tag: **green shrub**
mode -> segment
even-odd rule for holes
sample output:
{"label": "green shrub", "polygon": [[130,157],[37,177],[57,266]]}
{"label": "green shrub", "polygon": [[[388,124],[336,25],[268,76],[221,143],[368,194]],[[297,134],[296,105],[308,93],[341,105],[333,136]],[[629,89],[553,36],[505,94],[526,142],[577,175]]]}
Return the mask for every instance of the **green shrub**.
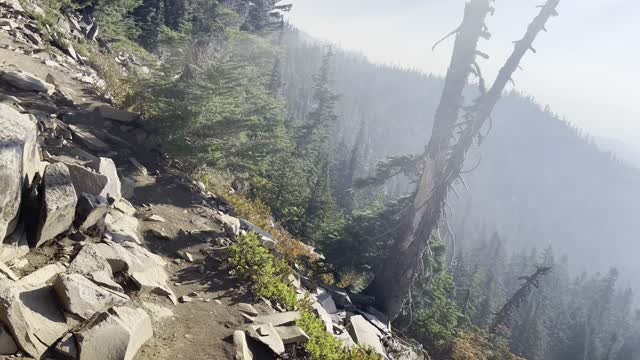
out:
{"label": "green shrub", "polygon": [[302,310],[300,319],[298,319],[297,325],[304,330],[309,337],[309,341],[304,344],[305,349],[313,359],[322,360],[378,360],[382,357],[370,349],[364,349],[357,347],[350,349],[346,349],[342,341],[326,331],[325,325],[311,310]]}
{"label": "green shrub", "polygon": [[227,261],[231,267],[231,274],[244,281],[248,281],[252,292],[257,296],[261,296],[273,301],[275,301],[289,309],[293,309],[296,304],[296,293],[288,278],[292,273],[290,268],[284,259],[277,258],[262,246],[258,234],[251,233],[246,235],[238,237],[238,241],[230,247],[230,253]]}

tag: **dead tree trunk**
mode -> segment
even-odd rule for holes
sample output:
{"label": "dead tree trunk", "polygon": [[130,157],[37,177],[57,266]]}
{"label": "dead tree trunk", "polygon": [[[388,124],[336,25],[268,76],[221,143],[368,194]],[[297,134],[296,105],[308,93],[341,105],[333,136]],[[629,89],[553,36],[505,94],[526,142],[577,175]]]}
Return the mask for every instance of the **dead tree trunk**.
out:
{"label": "dead tree trunk", "polygon": [[453,54],[440,103],[435,115],[432,135],[425,153],[424,170],[419,183],[413,204],[409,225],[405,236],[395,244],[391,252],[377,271],[375,279],[367,289],[367,293],[376,297],[378,305],[391,318],[397,317],[409,293],[425,252],[428,248],[431,235],[437,227],[443,212],[449,188],[460,175],[466,154],[481,130],[522,58],[529,49],[533,50],[532,43],[549,18],[557,14],[555,10],[560,0],[549,0],[542,8],[540,13],[529,26],[524,38],[516,43],[514,51],[507,61],[490,90],[485,92],[469,107],[464,106],[463,92],[467,85],[469,76],[472,72],[480,78],[480,89],[484,92],[484,80],[481,76],[476,60],[476,56],[486,56],[476,50],[480,37],[490,37],[485,24],[485,18],[493,11],[492,0],[472,0],[466,6],[463,22],[455,32],[456,38]]}

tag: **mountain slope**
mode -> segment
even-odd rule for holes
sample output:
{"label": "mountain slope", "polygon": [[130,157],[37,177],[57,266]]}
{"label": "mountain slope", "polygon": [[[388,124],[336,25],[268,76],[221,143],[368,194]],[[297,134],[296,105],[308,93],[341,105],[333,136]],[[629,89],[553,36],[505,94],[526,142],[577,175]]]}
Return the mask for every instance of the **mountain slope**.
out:
{"label": "mountain slope", "polygon": [[[501,233],[515,249],[553,246],[559,253],[570,253],[574,270],[604,271],[611,265],[632,273],[640,269],[633,255],[638,249],[634,242],[640,235],[640,230],[634,218],[639,209],[640,190],[635,186],[640,178],[638,171],[616,160],[589,141],[576,129],[530,99],[516,93],[506,94],[497,106],[491,131],[478,153],[470,154],[468,167],[472,169],[481,158],[479,167],[464,177],[469,188],[454,205],[454,220],[459,246],[474,247],[482,230]],[[353,145],[361,120],[366,124],[368,146],[366,171],[370,171],[375,163],[389,155],[421,152],[429,138],[433,117],[443,83],[442,79],[414,71],[372,64],[361,56],[337,51],[333,64],[333,85],[340,96],[338,128],[341,140]],[[301,116],[307,112],[310,97],[313,72],[326,46],[306,40],[294,31],[287,38],[287,61],[285,76],[291,113]],[[412,188],[405,179],[396,179],[386,190],[391,197],[409,193]]]}

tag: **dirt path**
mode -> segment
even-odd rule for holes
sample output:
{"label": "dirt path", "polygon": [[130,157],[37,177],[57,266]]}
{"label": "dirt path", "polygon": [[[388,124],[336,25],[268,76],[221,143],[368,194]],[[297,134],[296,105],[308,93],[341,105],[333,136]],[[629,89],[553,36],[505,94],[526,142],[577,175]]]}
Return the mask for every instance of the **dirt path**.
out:
{"label": "dirt path", "polygon": [[[241,300],[240,292],[233,286],[237,286],[222,267],[225,250],[216,250],[215,239],[224,236],[222,229],[213,219],[214,211],[201,205],[202,199],[172,176],[160,177],[154,182],[137,187],[133,202],[144,214],[161,216],[166,222],[143,222],[140,229],[144,236],[146,245],[155,253],[162,255],[171,262],[167,270],[171,275],[172,287],[178,297],[185,295],[193,298],[192,302],[172,306],[169,301],[162,298],[154,298],[150,300],[173,310],[174,316],[154,326],[155,336],[142,349],[137,358],[142,360],[161,359],[233,359],[233,346],[229,340],[235,329],[243,323],[243,319],[233,305]],[[185,261],[178,255],[179,251],[185,251],[193,256],[194,262]],[[157,236],[148,230],[160,232],[166,236]]]}

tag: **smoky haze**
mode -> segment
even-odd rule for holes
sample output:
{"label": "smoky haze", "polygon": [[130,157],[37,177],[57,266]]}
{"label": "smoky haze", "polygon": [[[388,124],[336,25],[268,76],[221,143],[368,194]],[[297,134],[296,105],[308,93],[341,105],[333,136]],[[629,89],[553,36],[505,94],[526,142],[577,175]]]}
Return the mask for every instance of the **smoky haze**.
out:
{"label": "smoky haze", "polygon": [[[635,95],[640,92],[640,72],[637,67],[638,48],[630,45],[640,33],[640,24],[636,21],[640,6],[639,2],[620,0],[562,1],[559,7],[562,20],[549,24],[549,32],[540,36],[534,44],[539,54],[526,57],[515,79],[517,89],[532,95],[542,103],[551,105],[555,111],[572,123],[595,135],[616,138],[640,148],[640,111],[635,105]],[[308,0],[297,0],[288,18],[291,22],[314,37],[330,41],[350,50],[361,52],[374,62],[416,69],[443,76],[447,69],[452,41],[445,42],[435,51],[431,51],[432,44],[456,27],[461,18],[465,0],[441,0],[392,2],[377,0],[320,1]],[[513,41],[519,39],[525,31],[525,26],[536,13],[539,2],[533,0],[497,1],[497,12],[487,23],[494,39],[480,43],[480,49],[492,57],[481,64],[488,78],[493,78],[499,67],[511,50]]]}
{"label": "smoky haze", "polygon": [[[483,146],[468,158],[468,168],[481,161],[477,169],[466,175],[468,191],[461,191],[461,199],[451,198],[454,215],[452,223],[459,249],[476,247],[497,231],[508,243],[511,251],[541,251],[551,245],[557,255],[568,254],[573,272],[606,272],[611,266],[621,270],[621,284],[639,289],[640,283],[634,275],[640,268],[635,255],[639,250],[640,226],[635,218],[640,211],[640,173],[637,169],[638,124],[634,120],[639,110],[632,108],[636,73],[623,74],[625,67],[617,65],[630,50],[613,40],[602,47],[589,47],[592,40],[587,36],[600,27],[590,24],[596,15],[619,19],[615,26],[636,29],[621,9],[598,1],[580,7],[567,1],[560,10],[565,16],[549,25],[550,33],[541,35],[536,43],[538,54],[529,54],[516,78],[517,88],[503,98],[495,109],[492,130]],[[293,24],[309,31],[309,37],[318,37],[357,51],[337,52],[333,75],[335,91],[341,95],[338,109],[340,134],[353,145],[361,118],[367,123],[369,143],[368,166],[361,175],[369,175],[378,161],[390,155],[417,154],[423,150],[430,136],[434,112],[441,92],[451,44],[431,52],[431,45],[457,25],[463,1],[404,4],[393,9],[358,15],[356,1],[340,4],[341,11],[330,11],[338,2],[303,2],[300,12],[291,14]],[[490,78],[511,49],[511,41],[520,37],[529,19],[535,14],[535,2],[526,1],[526,6],[503,3],[489,25],[495,36],[490,45],[480,46],[493,57],[481,65]],[[312,73],[304,70],[319,67],[323,46],[308,44],[289,46],[288,91],[291,99],[302,94],[309,100],[291,105],[290,112],[303,117],[311,103]],[[400,176],[387,186],[387,197],[392,198],[410,194],[414,186]],[[398,26],[398,31],[384,32],[390,26]],[[604,38],[609,30],[597,34],[597,38]],[[378,1],[380,7],[392,6]]]}

